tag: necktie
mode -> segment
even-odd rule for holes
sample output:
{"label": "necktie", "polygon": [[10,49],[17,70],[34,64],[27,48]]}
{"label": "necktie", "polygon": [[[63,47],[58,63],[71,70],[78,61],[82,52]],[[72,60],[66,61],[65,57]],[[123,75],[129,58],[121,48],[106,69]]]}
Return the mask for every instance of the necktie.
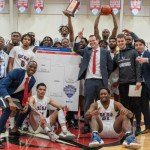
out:
{"label": "necktie", "polygon": [[97,50],[92,51],[94,52],[93,56],[93,60],[92,71],[94,75],[96,72],[96,54]]}
{"label": "necktie", "polygon": [[24,85],[24,96],[22,101],[22,105],[25,106],[28,99],[28,95],[29,97],[28,93],[28,89],[29,77],[27,77],[25,82]]}

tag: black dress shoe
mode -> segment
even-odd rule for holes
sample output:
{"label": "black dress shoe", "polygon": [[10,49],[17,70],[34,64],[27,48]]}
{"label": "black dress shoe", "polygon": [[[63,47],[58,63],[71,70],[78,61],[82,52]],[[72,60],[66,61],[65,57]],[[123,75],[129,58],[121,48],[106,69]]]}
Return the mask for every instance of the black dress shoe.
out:
{"label": "black dress shoe", "polygon": [[11,136],[16,136],[18,137],[22,134],[18,131],[14,132],[10,131],[9,134]]}
{"label": "black dress shoe", "polygon": [[0,149],[4,149],[5,147],[0,141]]}
{"label": "black dress shoe", "polygon": [[79,124],[78,120],[74,120],[74,126],[73,127],[74,129],[78,129],[79,128]]}
{"label": "black dress shoe", "polygon": [[88,125],[84,125],[84,127],[82,129],[82,134],[85,134],[90,132],[90,126]]}
{"label": "black dress shoe", "polygon": [[68,124],[69,127],[73,127],[74,129],[78,129],[78,120],[74,119],[73,119],[69,121]]}

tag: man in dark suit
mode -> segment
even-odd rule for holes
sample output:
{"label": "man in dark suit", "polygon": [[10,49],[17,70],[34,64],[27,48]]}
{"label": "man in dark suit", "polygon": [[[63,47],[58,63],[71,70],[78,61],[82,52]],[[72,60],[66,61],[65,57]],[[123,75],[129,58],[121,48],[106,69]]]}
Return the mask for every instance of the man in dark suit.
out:
{"label": "man in dark suit", "polygon": [[[85,97],[84,114],[88,110],[90,106],[93,101],[98,99],[99,95],[98,95],[100,88],[109,86],[108,85],[108,79],[110,74],[112,70],[112,60],[109,51],[99,47],[99,40],[93,35],[89,36],[89,43],[91,47],[87,47],[83,49],[80,49],[80,42],[83,35],[83,29],[82,31],[78,33],[78,37],[74,45],[74,51],[83,57],[82,64],[81,62],[80,69],[78,79],[81,80],[81,79],[85,79]],[[86,119],[82,134],[83,133],[85,133],[89,132],[89,127],[88,122]]]}
{"label": "man in dark suit", "polygon": [[[30,61],[28,65],[27,66],[27,70],[21,69],[15,69],[10,72],[6,77],[1,80],[0,81],[0,97],[1,97],[7,101],[8,101],[9,105],[9,107],[5,109],[4,110],[0,118],[0,132],[1,134],[4,129],[4,127],[11,112],[12,111],[18,109],[17,105],[13,102],[13,99],[18,99],[22,105],[23,107],[22,113],[19,113],[19,115],[17,118],[16,123],[14,127],[10,132],[9,134],[15,136],[19,136],[18,128],[21,127],[22,124],[27,115],[29,114],[31,110],[30,106],[26,103],[30,92],[36,81],[33,75],[36,71],[37,67],[37,63],[34,61]],[[1,142],[0,144],[0,148],[4,148],[4,146]],[[27,81],[28,79],[28,83]]]}
{"label": "man in dark suit", "polygon": [[144,134],[146,133],[150,133],[150,117],[149,108],[150,92],[150,52],[145,50],[145,41],[142,39],[137,39],[135,42],[135,48],[137,51],[139,55],[136,60],[141,64],[141,72],[143,79],[142,86],[141,101],[140,99],[141,112],[143,113],[145,126],[145,130],[141,132]]}

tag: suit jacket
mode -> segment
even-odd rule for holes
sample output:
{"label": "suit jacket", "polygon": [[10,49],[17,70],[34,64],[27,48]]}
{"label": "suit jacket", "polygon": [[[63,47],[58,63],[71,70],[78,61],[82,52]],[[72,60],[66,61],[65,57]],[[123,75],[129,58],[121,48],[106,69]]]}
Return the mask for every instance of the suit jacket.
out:
{"label": "suit jacket", "polygon": [[[1,80],[0,81],[0,97],[4,97],[10,95],[11,97],[19,99],[21,101],[22,101],[24,93],[24,90],[14,94],[14,93],[20,85],[22,82],[25,76],[26,70],[22,69],[15,69],[13,70],[9,73],[8,74],[6,77]],[[34,77],[32,76],[30,79],[28,86],[28,92],[29,94],[36,81]]]}
{"label": "suit jacket", "polygon": [[[100,50],[100,69],[102,77],[102,80],[105,87],[109,86],[108,85],[108,79],[111,73],[113,68],[113,64],[112,59],[110,55],[109,51],[102,48]],[[80,68],[78,79],[79,80],[80,80],[85,78],[88,67],[91,57],[92,52],[92,48],[88,47],[87,47],[84,49],[80,49],[79,47],[79,43],[75,43],[74,46],[74,51],[80,55],[83,56],[83,59],[81,63]]]}
{"label": "suit jacket", "polygon": [[148,58],[148,63],[143,63],[141,69],[142,75],[146,84],[150,90],[150,52],[148,51],[144,51],[143,57],[146,58]]}

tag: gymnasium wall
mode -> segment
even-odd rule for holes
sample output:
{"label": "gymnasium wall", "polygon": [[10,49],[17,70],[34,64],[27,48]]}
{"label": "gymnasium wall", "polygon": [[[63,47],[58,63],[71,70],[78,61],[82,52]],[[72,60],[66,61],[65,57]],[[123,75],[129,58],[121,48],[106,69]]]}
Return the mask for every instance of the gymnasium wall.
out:
{"label": "gymnasium wall", "polygon": [[[63,15],[62,11],[67,7],[68,3],[69,0],[44,0],[45,4],[45,8],[41,14],[36,14],[33,8],[33,4],[34,0],[29,0],[29,6],[26,12],[24,13],[19,13],[16,7],[16,0],[14,0],[13,12],[14,13],[10,15],[9,0],[5,0],[6,2],[5,10],[1,13],[0,14],[0,35],[4,37],[6,39],[10,39],[10,33],[13,31],[18,31],[22,33],[23,34],[28,32],[31,31],[35,32],[36,36],[36,39],[40,40],[46,35],[50,36],[54,38],[56,37],[60,37],[59,34],[58,30],[60,25],[62,24],[66,25],[67,24],[67,20],[66,16]],[[129,9],[129,0],[124,0],[124,8],[123,27],[131,30],[135,32],[139,37],[144,38],[146,42],[150,43],[150,1],[148,0],[142,0],[142,9],[137,16],[133,16]],[[75,35],[84,27],[84,34],[87,38],[89,34],[93,34],[93,27],[96,16],[95,16],[90,12],[89,7],[89,0],[82,0],[81,5],[81,9],[79,13],[73,18],[72,17],[73,28],[74,26]],[[113,27],[112,18],[111,16],[103,16],[102,18],[101,16],[99,27],[100,31],[105,28],[109,28],[111,31]],[[101,4],[108,4],[110,0],[101,0]],[[117,18],[118,26],[120,25],[119,18],[120,20],[120,13],[115,17]]]}

